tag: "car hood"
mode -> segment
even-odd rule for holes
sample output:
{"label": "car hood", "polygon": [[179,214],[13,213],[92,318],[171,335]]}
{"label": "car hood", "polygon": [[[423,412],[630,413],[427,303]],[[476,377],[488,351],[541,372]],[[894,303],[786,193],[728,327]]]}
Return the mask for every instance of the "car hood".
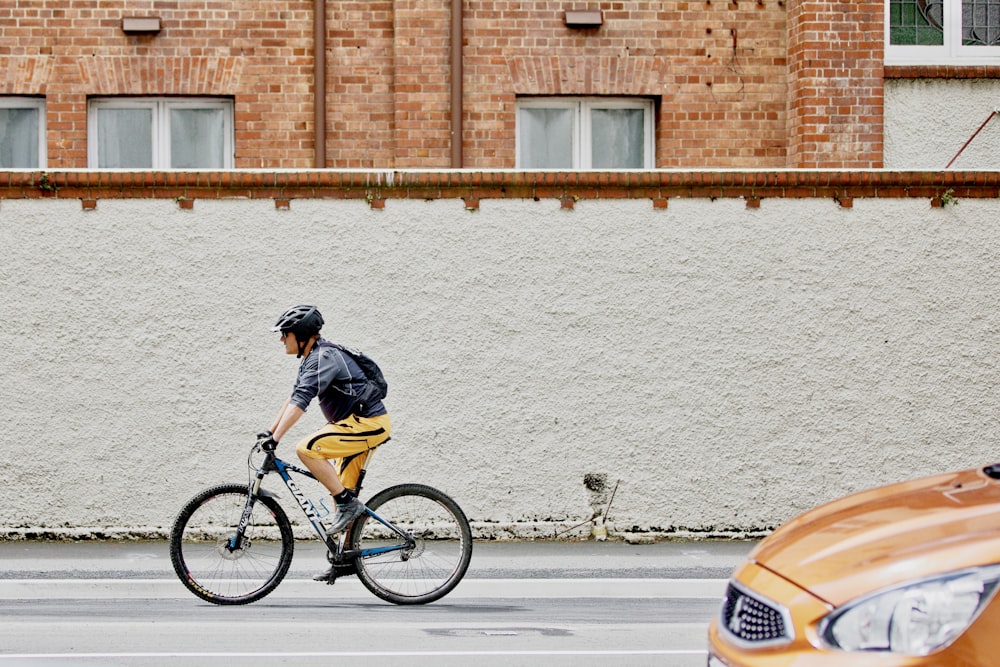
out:
{"label": "car hood", "polygon": [[882,588],[906,581],[972,566],[1000,562],[1000,483],[979,468],[882,487],[846,497],[810,511],[785,524],[759,545],[750,556],[751,560],[835,606]]}

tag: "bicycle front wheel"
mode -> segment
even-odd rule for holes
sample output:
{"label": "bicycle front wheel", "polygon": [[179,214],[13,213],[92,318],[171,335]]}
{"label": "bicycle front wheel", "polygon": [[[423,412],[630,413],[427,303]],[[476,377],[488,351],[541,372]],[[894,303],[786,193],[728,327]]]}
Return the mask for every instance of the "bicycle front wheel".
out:
{"label": "bicycle front wheel", "polygon": [[198,597],[216,604],[247,604],[263,598],[279,584],[287,572],[292,559],[294,541],[291,524],[285,512],[272,497],[258,496],[252,508],[248,525],[240,543],[234,544],[235,536],[249,497],[247,485],[227,484],[205,490],[190,500],[177,516],[171,532],[170,555],[175,572],[185,586]]}
{"label": "bicycle front wheel", "polygon": [[414,484],[404,484],[389,488],[377,494],[366,504],[369,509],[410,539],[405,538],[369,514],[363,514],[353,523],[349,543],[352,549],[363,552],[356,560],[358,578],[377,597],[396,604],[425,604],[439,599],[454,589],[464,576],[471,560],[472,538],[468,520],[458,505],[446,494],[429,486]]}

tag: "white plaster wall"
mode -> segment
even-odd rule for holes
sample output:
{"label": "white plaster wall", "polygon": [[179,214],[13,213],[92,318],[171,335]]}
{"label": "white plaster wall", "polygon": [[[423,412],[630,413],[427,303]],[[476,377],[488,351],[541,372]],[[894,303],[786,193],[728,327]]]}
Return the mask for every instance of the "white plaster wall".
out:
{"label": "white plaster wall", "polygon": [[[7,470],[0,488],[1,533],[148,534],[166,530],[183,501],[208,484],[246,479],[245,458],[255,432],[267,426],[291,388],[297,361],[285,355],[270,326],[285,306],[315,302],[328,319],[327,336],[369,351],[387,371],[395,435],[372,466],[369,490],[407,479],[438,485],[459,500],[482,535],[551,535],[589,518],[621,479],[609,517],[618,531],[740,533],[764,530],[823,500],[885,482],[998,461],[1000,394],[997,379],[1000,277],[995,248],[998,203],[968,199],[938,210],[924,200],[863,200],[846,210],[830,200],[764,200],[760,209],[747,209],[741,200],[671,200],[668,210],[654,210],[649,201],[583,201],[566,211],[554,200],[483,200],[479,212],[466,212],[460,200],[392,200],[379,212],[358,201],[294,200],[286,212],[263,200],[199,200],[187,211],[168,200],[100,200],[95,212],[59,199],[0,201],[0,421]],[[609,488],[595,493],[584,486],[586,475],[606,476]],[[299,437],[320,424],[317,409],[292,434]]]}
{"label": "white plaster wall", "polygon": [[[1000,170],[1000,116],[993,116],[977,136],[977,131],[996,109],[1000,109],[1000,80],[970,80],[918,79],[914,80],[886,80],[884,95],[884,166],[888,169],[923,170],[943,170],[958,155],[950,169],[955,170]],[[962,150],[973,135],[974,139]]]}

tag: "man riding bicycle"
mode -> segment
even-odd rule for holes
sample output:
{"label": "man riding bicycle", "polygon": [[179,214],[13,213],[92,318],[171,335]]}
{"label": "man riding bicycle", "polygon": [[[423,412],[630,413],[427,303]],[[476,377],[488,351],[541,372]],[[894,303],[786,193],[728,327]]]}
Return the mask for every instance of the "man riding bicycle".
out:
{"label": "man riding bicycle", "polygon": [[[264,444],[276,445],[293,425],[300,419],[313,399],[317,398],[327,424],[297,444],[297,454],[304,465],[330,492],[335,502],[336,509],[327,532],[331,535],[341,532],[366,509],[349,488],[356,486],[364,457],[358,455],[383,443],[390,438],[391,422],[381,399],[364,401],[368,383],[363,371],[351,356],[319,335],[325,320],[315,306],[298,305],[281,314],[273,330],[280,333],[287,354],[293,354],[302,359],[291,396],[282,407],[270,429],[259,436]],[[335,459],[339,464],[339,474],[330,461]]]}

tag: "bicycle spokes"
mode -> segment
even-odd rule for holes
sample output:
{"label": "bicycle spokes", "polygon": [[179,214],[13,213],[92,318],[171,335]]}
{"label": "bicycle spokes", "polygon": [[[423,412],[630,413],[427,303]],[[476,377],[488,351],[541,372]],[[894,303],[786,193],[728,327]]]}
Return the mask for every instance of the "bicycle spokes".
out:
{"label": "bicycle spokes", "polygon": [[470,561],[472,548],[471,535],[467,520],[455,502],[438,490],[423,485],[405,484],[382,491],[368,502],[369,512],[359,517],[351,531],[351,548],[358,553],[358,575],[364,585],[379,597],[398,604],[421,604],[435,600],[451,591],[463,577]]}
{"label": "bicycle spokes", "polygon": [[289,567],[294,546],[291,524],[281,507],[272,498],[259,497],[252,503],[246,486],[224,485],[203,492],[191,500],[179,514],[171,534],[171,559],[176,572],[186,586],[199,597],[218,604],[241,604],[254,601],[266,595],[278,585]]}

